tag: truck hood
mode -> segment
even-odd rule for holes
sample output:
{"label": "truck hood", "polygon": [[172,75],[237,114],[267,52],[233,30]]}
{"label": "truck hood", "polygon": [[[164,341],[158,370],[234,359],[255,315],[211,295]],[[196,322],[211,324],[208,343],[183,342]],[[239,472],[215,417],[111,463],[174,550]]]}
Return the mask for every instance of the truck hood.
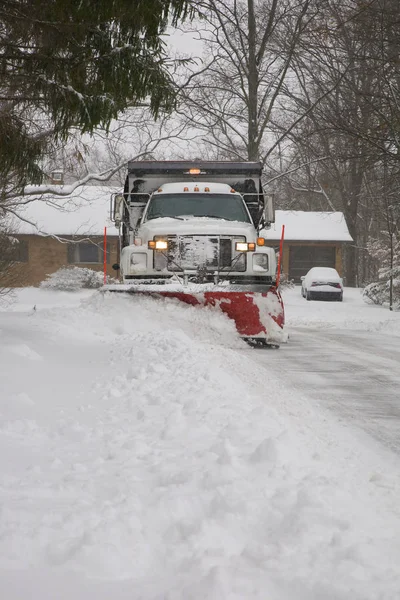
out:
{"label": "truck hood", "polygon": [[139,229],[138,235],[147,241],[151,239],[155,236],[164,235],[216,235],[239,236],[245,236],[247,241],[254,241],[256,233],[253,225],[249,223],[210,218],[199,218],[193,217],[182,220],[167,217],[150,220],[141,225]]}

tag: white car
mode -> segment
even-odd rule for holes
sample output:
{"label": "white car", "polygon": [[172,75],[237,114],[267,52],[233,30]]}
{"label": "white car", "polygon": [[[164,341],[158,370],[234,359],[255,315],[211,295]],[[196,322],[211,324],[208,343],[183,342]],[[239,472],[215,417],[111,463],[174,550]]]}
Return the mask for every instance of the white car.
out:
{"label": "white car", "polygon": [[330,300],[343,301],[343,281],[336,270],[334,268],[324,267],[312,267],[306,275],[301,277],[302,283],[301,294],[308,300],[318,299],[319,300]]}

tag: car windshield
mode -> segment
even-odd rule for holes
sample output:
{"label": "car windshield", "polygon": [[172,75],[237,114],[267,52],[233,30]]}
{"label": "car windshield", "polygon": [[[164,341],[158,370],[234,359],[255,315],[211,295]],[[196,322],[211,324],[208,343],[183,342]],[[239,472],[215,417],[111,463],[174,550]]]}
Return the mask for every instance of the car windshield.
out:
{"label": "car windshield", "polygon": [[162,217],[171,217],[175,218],[188,216],[213,218],[250,223],[250,218],[245,206],[242,198],[237,194],[215,194],[186,193],[182,194],[161,194],[151,197],[145,219],[149,220]]}

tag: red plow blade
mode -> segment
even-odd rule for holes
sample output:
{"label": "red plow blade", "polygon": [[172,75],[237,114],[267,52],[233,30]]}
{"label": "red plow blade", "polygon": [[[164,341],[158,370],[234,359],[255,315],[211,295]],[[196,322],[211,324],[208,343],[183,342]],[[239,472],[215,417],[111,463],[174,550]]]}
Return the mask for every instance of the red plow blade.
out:
{"label": "red plow blade", "polygon": [[284,339],[283,329],[284,323],[284,310],[282,298],[277,288],[271,287],[267,292],[227,291],[202,291],[160,290],[160,286],[153,287],[147,285],[145,290],[139,285],[132,286],[124,285],[105,286],[105,291],[113,291],[126,292],[166,298],[173,298],[190,305],[195,306],[215,307],[225,314],[234,321],[238,332],[241,337],[273,345],[279,345]]}
{"label": "red plow blade", "polygon": [[265,293],[251,292],[222,292],[214,291],[195,294],[180,292],[160,292],[160,296],[175,298],[188,304],[217,307],[235,322],[236,328],[240,336],[247,338],[263,338],[274,337],[272,329],[277,331],[275,327],[282,329],[284,324],[283,303],[277,292],[271,290]]}

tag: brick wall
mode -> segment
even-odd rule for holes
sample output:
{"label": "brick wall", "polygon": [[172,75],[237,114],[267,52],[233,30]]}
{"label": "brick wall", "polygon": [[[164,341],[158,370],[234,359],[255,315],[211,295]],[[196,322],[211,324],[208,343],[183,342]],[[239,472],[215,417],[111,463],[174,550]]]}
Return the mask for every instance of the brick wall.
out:
{"label": "brick wall", "polygon": [[[70,263],[68,253],[68,243],[63,243],[53,238],[34,235],[14,235],[17,239],[27,243],[28,249],[27,258],[27,262],[19,262],[14,265],[10,272],[9,276],[5,279],[4,286],[16,287],[37,286],[45,279],[47,275],[53,273],[63,266],[74,264],[79,267],[86,267],[98,271],[103,271],[103,263]],[[118,238],[110,235],[107,239],[107,246],[110,252],[110,256],[107,266],[107,274],[114,277],[116,276],[116,272],[112,269],[112,265],[118,261]],[[102,236],[94,236],[89,239],[97,244],[101,244],[103,240]],[[72,236],[62,236],[66,240],[73,240]],[[100,260],[102,251],[100,249],[99,256]]]}

